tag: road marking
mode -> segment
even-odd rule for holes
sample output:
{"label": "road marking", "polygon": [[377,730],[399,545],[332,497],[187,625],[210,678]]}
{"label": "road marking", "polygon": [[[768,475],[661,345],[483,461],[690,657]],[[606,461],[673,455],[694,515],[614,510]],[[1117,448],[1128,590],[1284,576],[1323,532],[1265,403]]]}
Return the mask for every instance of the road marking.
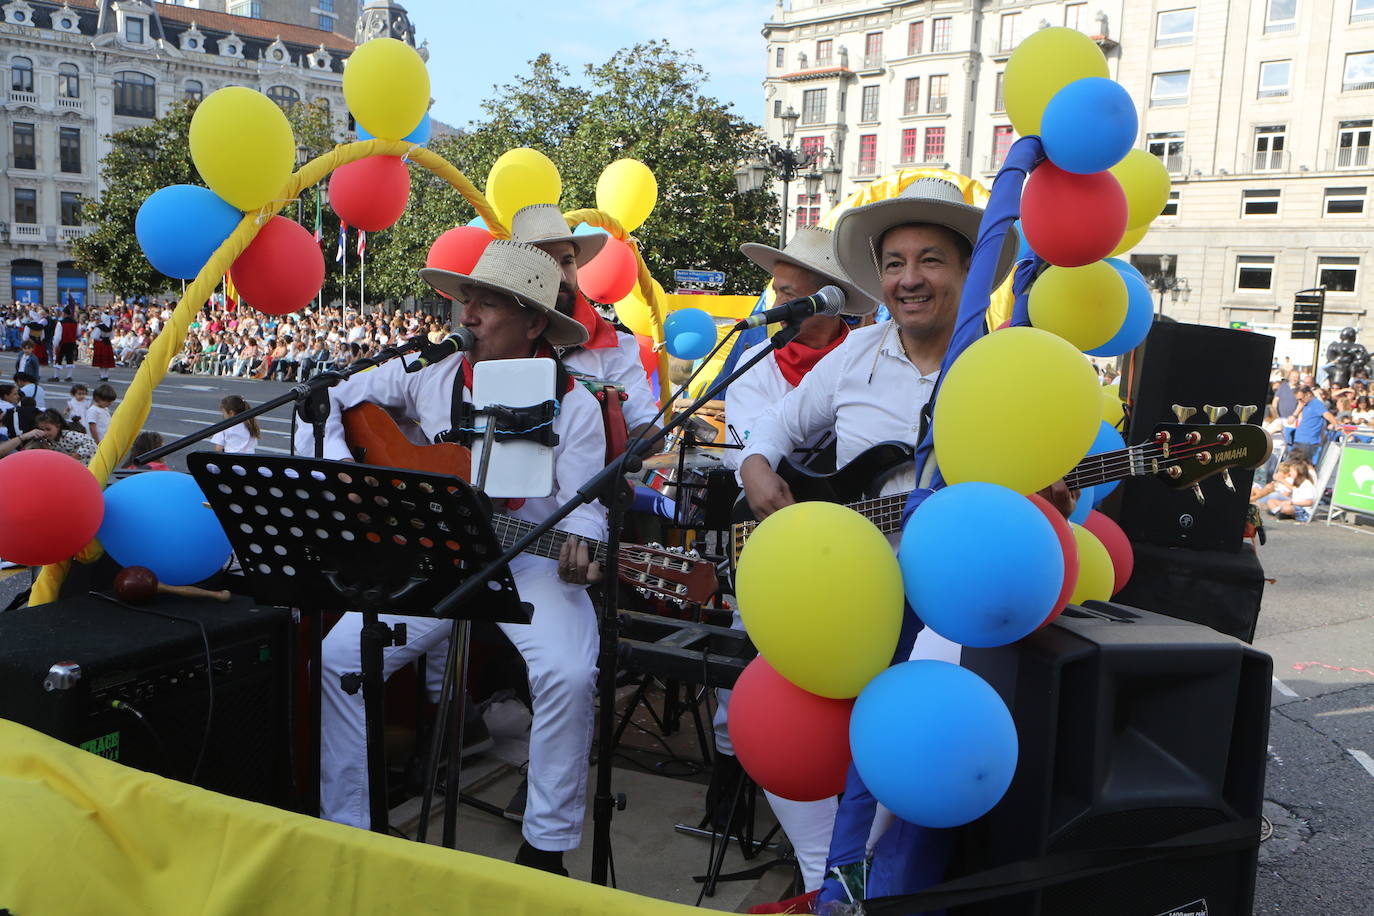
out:
{"label": "road marking", "polygon": [[[170,410],[222,417],[222,412],[216,409],[188,407],[176,405],[156,404],[150,409],[155,410]],[[280,417],[268,415],[260,415],[258,418],[260,423],[264,421],[289,424],[291,421],[290,417]]]}
{"label": "road marking", "polygon": [[1361,750],[1353,749],[1347,749],[1348,753],[1368,772],[1371,777],[1374,777],[1374,759],[1371,759],[1370,755]]}
{"label": "road marking", "polygon": [[1300,698],[1300,695],[1275,676],[1272,680],[1273,687],[1280,693],[1285,696],[1293,698]]}
{"label": "road marking", "polygon": [[1374,531],[1369,531],[1349,525],[1338,523],[1335,526],[1367,535],[1374,536]]}

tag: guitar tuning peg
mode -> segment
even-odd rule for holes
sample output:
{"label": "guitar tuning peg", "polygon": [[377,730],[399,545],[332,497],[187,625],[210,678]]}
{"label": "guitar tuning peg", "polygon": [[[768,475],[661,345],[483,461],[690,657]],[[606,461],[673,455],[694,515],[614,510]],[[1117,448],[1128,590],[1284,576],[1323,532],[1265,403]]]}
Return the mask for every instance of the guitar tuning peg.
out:
{"label": "guitar tuning peg", "polygon": [[1204,405],[1203,410],[1208,417],[1211,424],[1215,425],[1221,417],[1228,413],[1228,408],[1222,406]]}
{"label": "guitar tuning peg", "polygon": [[1254,415],[1258,410],[1257,405],[1235,405],[1233,409],[1236,415],[1240,420],[1241,423],[1249,423],[1250,417]]}
{"label": "guitar tuning peg", "polygon": [[1200,505],[1205,505],[1205,497],[1199,483],[1194,483],[1192,486],[1192,490],[1197,500]]}
{"label": "guitar tuning peg", "polygon": [[1220,474],[1221,480],[1228,489],[1230,491],[1234,493],[1236,490],[1235,486],[1229,474],[1229,469],[1223,469]]}
{"label": "guitar tuning peg", "polygon": [[1196,408],[1187,407],[1177,404],[1173,404],[1172,410],[1180,424],[1185,424],[1193,416],[1197,413]]}

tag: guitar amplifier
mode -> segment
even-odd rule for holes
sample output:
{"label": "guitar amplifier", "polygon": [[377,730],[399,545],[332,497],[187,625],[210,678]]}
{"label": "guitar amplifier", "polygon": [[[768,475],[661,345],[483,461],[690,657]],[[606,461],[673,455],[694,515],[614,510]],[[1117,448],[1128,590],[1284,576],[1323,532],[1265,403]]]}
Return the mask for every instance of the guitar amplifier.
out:
{"label": "guitar amplifier", "polygon": [[[1265,406],[1271,401],[1269,383],[1275,338],[1251,332],[1156,320],[1146,340],[1124,363],[1121,388],[1131,404],[1126,442],[1131,446],[1149,440],[1157,424],[1180,422],[1171,408],[1176,404],[1197,409],[1190,422],[1207,424],[1203,405],[1224,406],[1229,412],[1217,422],[1234,424],[1242,421],[1231,412],[1236,405],[1253,405],[1258,408],[1250,422],[1263,423]],[[1200,482],[1202,502],[1191,488],[1175,489],[1152,477],[1133,477],[1123,481],[1120,525],[1131,540],[1163,545],[1237,551],[1241,545],[1253,474],[1251,469],[1230,469],[1234,491],[1227,488],[1220,474]]]}
{"label": "guitar amplifier", "polygon": [[224,605],[202,600],[164,597],[136,610],[89,595],[80,595],[42,606],[0,614],[0,716],[126,765],[177,780],[193,782],[202,788],[287,808],[292,800],[288,734],[288,610],[255,606],[250,600],[237,598]]}

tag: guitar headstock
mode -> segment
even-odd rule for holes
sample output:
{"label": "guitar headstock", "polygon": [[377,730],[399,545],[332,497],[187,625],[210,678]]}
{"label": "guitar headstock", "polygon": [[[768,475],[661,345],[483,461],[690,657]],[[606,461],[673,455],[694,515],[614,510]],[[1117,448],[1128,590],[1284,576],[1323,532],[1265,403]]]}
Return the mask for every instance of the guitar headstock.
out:
{"label": "guitar headstock", "polygon": [[1232,468],[1254,468],[1266,463],[1272,451],[1271,435],[1261,427],[1250,424],[1229,425],[1176,423],[1157,425],[1151,439],[1143,444],[1149,451],[1150,468],[1163,483],[1174,488],[1194,486],[1204,479]]}
{"label": "guitar headstock", "polygon": [[620,558],[620,576],[622,580],[647,592],[688,604],[704,604],[715,594],[718,588],[716,569],[713,562],[697,555],[695,551],[684,552],[655,545],[623,544]]}

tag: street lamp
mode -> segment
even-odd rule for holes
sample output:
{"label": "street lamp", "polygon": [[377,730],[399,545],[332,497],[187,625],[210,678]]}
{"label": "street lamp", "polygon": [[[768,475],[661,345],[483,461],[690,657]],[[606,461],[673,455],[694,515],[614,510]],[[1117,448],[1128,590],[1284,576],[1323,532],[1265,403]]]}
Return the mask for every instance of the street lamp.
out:
{"label": "street lamp", "polygon": [[[804,179],[807,196],[813,197],[817,195],[821,186],[832,196],[838,193],[841,173],[833,150],[826,148],[819,151],[801,151],[791,148],[800,114],[790,105],[780,116],[784,146],[771,142],[762,152],[762,156],[740,166],[734,173],[739,193],[761,190],[767,182],[770,168],[782,184],[782,208],[779,247],[786,246],[789,185],[800,176]],[[818,169],[814,167],[823,161],[828,161],[827,165]]]}
{"label": "street lamp", "polygon": [[1157,316],[1162,315],[1164,293],[1169,292],[1171,303],[1176,304],[1180,298],[1186,303],[1191,292],[1188,279],[1170,275],[1170,268],[1174,262],[1174,256],[1169,254],[1158,255],[1159,265],[1159,271],[1154,277],[1151,283],[1152,288],[1160,294],[1157,307]]}

